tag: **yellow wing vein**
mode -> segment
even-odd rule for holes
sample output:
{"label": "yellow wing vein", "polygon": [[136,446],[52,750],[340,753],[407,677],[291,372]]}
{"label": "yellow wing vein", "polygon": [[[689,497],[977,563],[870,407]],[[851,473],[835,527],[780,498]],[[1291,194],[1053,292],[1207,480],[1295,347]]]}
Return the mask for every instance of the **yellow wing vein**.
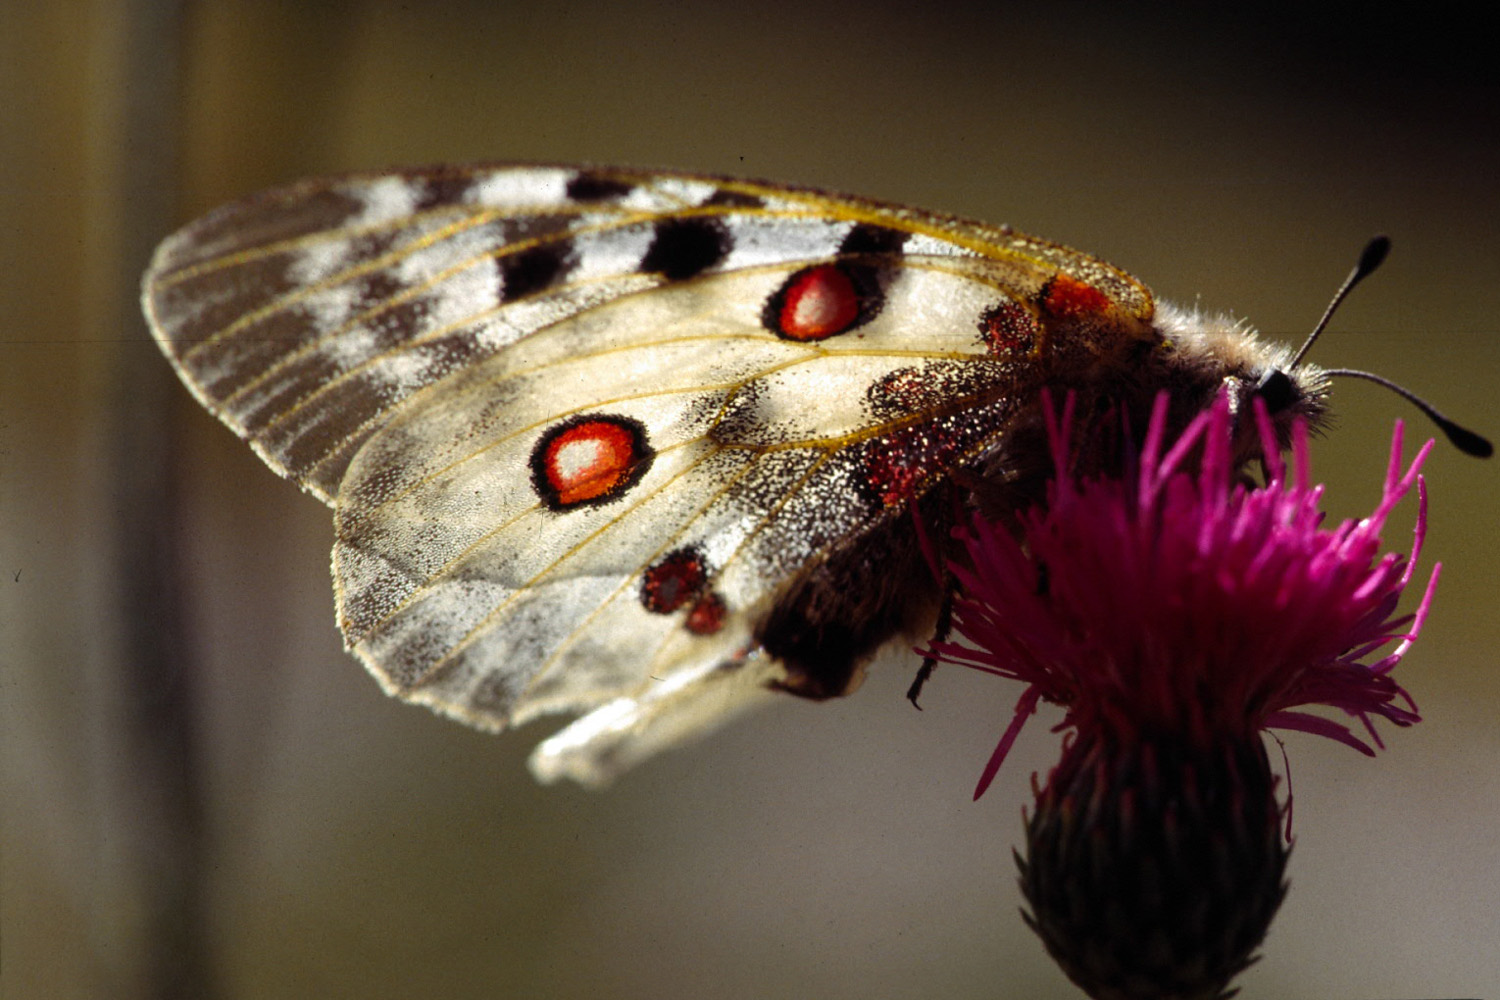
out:
{"label": "yellow wing vein", "polygon": [[[345,381],[416,345],[437,339],[463,327],[483,321],[487,314],[480,313],[457,320],[416,340],[379,353],[323,382],[318,387],[278,414],[257,432],[263,434],[293,418],[300,411],[315,404],[318,397],[333,390]],[[536,344],[549,334],[561,334],[561,325],[599,309],[660,290],[659,284],[629,291],[583,307],[526,335],[526,340]],[[763,339],[769,335],[757,326],[754,333],[672,338],[642,342],[574,355],[569,361],[583,360],[648,347],[699,340]],[[811,356],[908,356],[916,358],[961,360],[973,356],[964,352],[904,352],[885,350],[864,352],[842,349],[830,350],[811,341],[803,346]],[[1003,292],[1005,287],[997,281],[987,281],[961,268],[954,268],[941,263],[908,259],[906,263],[910,268],[949,274],[981,282]],[[440,389],[444,384],[441,380],[419,388],[401,402],[410,413],[417,400]],[[739,269],[733,273],[748,275],[783,270],[788,265],[781,263]],[[347,437],[356,436],[368,427],[391,416],[383,412],[372,416],[348,433]],[[338,451],[334,446],[320,459],[308,466],[304,476],[309,476]],[[562,290],[584,288],[585,282],[575,282],[560,289],[551,289],[545,294],[554,295]],[[487,315],[497,315],[517,303],[513,301],[496,307]],[[590,280],[600,284],[620,280],[621,276],[608,276]]]}
{"label": "yellow wing vein", "polygon": [[[642,573],[638,572],[624,578],[619,586],[599,603],[593,612],[571,629],[538,669],[517,698],[517,704],[523,702],[529,694],[553,669],[567,649],[583,635],[591,622],[622,594],[639,581]],[[642,568],[652,565],[656,559],[668,551],[684,537],[700,517],[747,475],[755,469],[752,457],[733,477],[729,478],[701,504],[693,515],[643,562]],[[667,483],[663,484],[662,489],[730,448],[722,445],[704,455]],[[574,555],[583,546],[578,546],[550,566],[546,572],[537,575],[530,583],[536,583],[552,572],[559,570],[564,561]],[[670,639],[670,634],[658,647],[658,653],[652,656],[651,663]],[[679,627],[674,617],[673,628]]]}
{"label": "yellow wing vein", "polygon": [[[521,596],[604,533],[613,527],[714,455],[732,446],[720,446],[709,451],[701,458],[689,464],[654,489],[633,498],[633,503],[600,525],[530,579],[517,586],[507,598],[488,612],[458,641],[407,686],[412,689],[421,687],[473,641],[478,634],[516,599]],[[540,504],[535,504],[518,513],[504,525],[491,529],[475,540],[424,582],[424,589],[448,575],[470,554],[506,528],[542,508]],[[392,620],[420,594],[420,589],[381,620],[385,622]],[[663,450],[676,450],[708,440],[708,436],[704,435]]]}
{"label": "yellow wing vein", "polygon": [[[826,355],[816,350],[806,355],[763,367],[752,374],[724,382],[699,384],[666,390],[659,389],[619,395],[559,411],[515,429],[412,481],[407,487],[367,507],[369,513],[377,512],[493,449],[572,416],[626,403],[685,395],[707,395],[726,390],[732,392],[773,374],[815,361]],[[920,411],[889,420],[875,422],[864,428],[822,438],[802,438],[772,444],[736,446],[760,454],[789,450],[844,447],[930,419],[940,411]],[[981,356],[950,352],[896,351],[881,350],[866,352],[843,352],[841,356],[899,357],[933,360],[971,360],[977,363],[989,360]],[[530,368],[528,373],[568,363],[572,358]],[[942,412],[962,408],[969,398],[944,406]],[[412,417],[420,416],[419,412],[411,410]],[[679,338],[688,342],[696,338]]]}

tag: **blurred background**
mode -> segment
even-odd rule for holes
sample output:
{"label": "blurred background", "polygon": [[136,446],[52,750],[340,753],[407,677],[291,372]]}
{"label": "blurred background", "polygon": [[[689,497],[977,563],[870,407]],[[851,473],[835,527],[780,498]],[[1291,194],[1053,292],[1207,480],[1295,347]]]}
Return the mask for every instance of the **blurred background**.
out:
{"label": "blurred background", "polygon": [[[940,671],[917,714],[902,699],[915,658],[883,661],[858,696],[824,706],[790,702],[643,768],[603,795],[534,785],[523,760],[549,725],[488,737],[387,698],[339,646],[328,576],[331,512],[273,475],[181,389],[149,340],[135,304],[138,277],[160,237],[218,203],[309,174],[446,160],[582,160],[736,173],[831,187],[1000,222],[1084,249],[1135,272],[1163,298],[1244,314],[1272,336],[1300,340],[1370,234],[1392,235],[1392,259],[1345,307],[1313,359],[1391,375],[1492,436],[1499,434],[1500,100],[1490,41],[1441,1],[1410,10],[1292,3],[1210,15],[1203,4],[764,4],[574,3],[7,2],[0,9],[0,585],[3,727],[0,992],[7,998],[576,997],[1076,997],[1019,918],[1012,858],[1032,774],[1056,758],[1057,737],[1035,722],[983,801],[969,794],[1019,691],[977,674]],[[1297,799],[1291,894],[1242,993],[1245,998],[1476,997],[1500,989],[1500,791],[1496,467],[1439,447],[1428,464],[1433,519],[1425,560],[1446,563],[1435,612],[1400,674],[1427,716],[1373,761],[1311,736],[1287,738]],[[1376,499],[1394,416],[1425,440],[1431,428],[1389,392],[1349,381],[1338,385],[1339,424],[1314,452],[1332,517],[1360,516]],[[1388,541],[1408,544],[1409,510]]]}

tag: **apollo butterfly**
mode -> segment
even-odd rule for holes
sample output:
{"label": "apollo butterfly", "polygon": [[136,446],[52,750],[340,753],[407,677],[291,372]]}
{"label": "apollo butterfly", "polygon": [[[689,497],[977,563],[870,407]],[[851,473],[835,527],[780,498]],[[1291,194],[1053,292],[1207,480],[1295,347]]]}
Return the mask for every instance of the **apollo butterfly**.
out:
{"label": "apollo butterfly", "polygon": [[[1236,407],[1259,392],[1285,426],[1324,412],[1325,376],[1235,323],[1159,304],[1137,279],[1093,257],[1000,227],[824,191],[716,177],[619,169],[506,165],[436,168],[304,182],[226,206],[164,241],[144,280],[144,306],[155,337],[191,391],[274,468],[335,509],[334,578],[339,624],[348,645],[388,692],[493,731],[557,711],[583,714],[536,749],[535,773],[600,784],[653,752],[783,691],[820,699],[853,691],[870,656],[893,638],[926,639],[941,616],[942,596],[918,542],[917,518],[936,540],[965,508],[1001,516],[1038,497],[1048,472],[1041,390],[1072,391],[1081,429],[1145,418],[1153,396],[1165,388],[1181,425],[1226,386]],[[1111,467],[1114,434],[1080,433],[1082,469]]]}

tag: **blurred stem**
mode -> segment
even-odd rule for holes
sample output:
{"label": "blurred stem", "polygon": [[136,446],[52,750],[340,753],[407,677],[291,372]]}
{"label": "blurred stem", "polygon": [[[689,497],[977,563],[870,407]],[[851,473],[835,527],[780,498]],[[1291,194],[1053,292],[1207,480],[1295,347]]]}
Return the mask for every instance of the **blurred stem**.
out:
{"label": "blurred stem", "polygon": [[111,564],[106,569],[116,611],[113,683],[101,690],[105,739],[117,736],[120,755],[101,759],[107,835],[121,834],[116,851],[137,904],[138,924],[125,932],[136,949],[132,979],[139,995],[168,1000],[209,1000],[219,994],[212,965],[205,875],[208,850],[199,741],[195,723],[195,669],[185,637],[178,495],[173,474],[172,383],[169,369],[149,344],[137,303],[138,280],[154,244],[175,222],[179,159],[184,9],[179,0],[131,0],[99,9],[94,64],[100,75],[89,146],[101,179],[92,204],[114,208],[92,223],[93,274],[103,305],[95,318],[102,344],[116,343],[102,413],[112,422],[99,430],[106,496],[113,501]]}

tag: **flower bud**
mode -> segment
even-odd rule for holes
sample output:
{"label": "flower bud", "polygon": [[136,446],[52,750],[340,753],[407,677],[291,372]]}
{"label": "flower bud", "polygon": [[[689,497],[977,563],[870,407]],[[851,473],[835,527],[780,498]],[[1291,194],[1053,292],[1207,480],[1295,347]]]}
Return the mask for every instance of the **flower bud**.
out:
{"label": "flower bud", "polygon": [[1079,732],[1052,773],[1027,824],[1027,858],[1018,858],[1021,886],[1032,912],[1022,914],[1070,979],[1096,1000],[1209,1000],[1226,996],[1227,985],[1249,964],[1285,894],[1284,871],[1289,851],[1282,837],[1274,777],[1259,735],[1202,748],[1175,736],[1136,733],[1125,739]]}

